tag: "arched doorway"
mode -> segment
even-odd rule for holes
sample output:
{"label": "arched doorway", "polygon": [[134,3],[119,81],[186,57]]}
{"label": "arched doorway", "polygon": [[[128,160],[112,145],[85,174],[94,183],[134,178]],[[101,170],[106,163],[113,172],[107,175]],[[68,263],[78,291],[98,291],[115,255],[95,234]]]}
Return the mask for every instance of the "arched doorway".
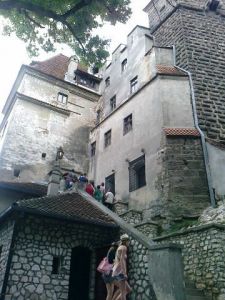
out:
{"label": "arched doorway", "polygon": [[89,300],[89,292],[90,274],[90,270],[91,252],[88,248],[79,246],[73,249],[72,250],[71,259],[70,270],[69,291],[69,296],[68,300]]}

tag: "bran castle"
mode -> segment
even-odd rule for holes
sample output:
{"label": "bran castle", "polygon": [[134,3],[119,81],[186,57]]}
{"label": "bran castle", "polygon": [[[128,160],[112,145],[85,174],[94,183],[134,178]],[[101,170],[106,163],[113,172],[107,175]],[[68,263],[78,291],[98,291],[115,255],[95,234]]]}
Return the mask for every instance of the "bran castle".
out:
{"label": "bran castle", "polygon": [[[105,296],[101,280],[95,271],[97,263],[104,254],[108,245],[119,236],[120,231],[126,232],[132,237],[129,255],[129,280],[133,289],[130,300],[225,300],[225,257],[224,253],[225,227],[223,222],[200,223],[198,219],[205,209],[213,210],[224,201],[225,193],[225,57],[225,0],[151,0],[144,10],[149,15],[149,29],[138,25],[128,35],[126,45],[120,44],[112,54],[112,60],[95,74],[80,65],[75,57],[69,58],[61,54],[44,61],[22,66],[3,109],[4,118],[1,124],[0,160],[1,188],[17,190],[17,197],[3,193],[0,220],[0,299],[73,300],[103,300]],[[104,183],[116,196],[113,213],[82,191],[58,193],[60,175],[73,169],[77,175],[84,173],[97,184]],[[47,196],[38,197],[18,196],[24,189],[24,184],[30,183],[42,186],[47,182],[50,174],[49,186],[55,184]],[[56,170],[56,153],[59,146],[64,150],[64,156]],[[180,230],[169,230],[186,223],[196,225]],[[86,282],[81,280],[76,271],[77,266]]]}

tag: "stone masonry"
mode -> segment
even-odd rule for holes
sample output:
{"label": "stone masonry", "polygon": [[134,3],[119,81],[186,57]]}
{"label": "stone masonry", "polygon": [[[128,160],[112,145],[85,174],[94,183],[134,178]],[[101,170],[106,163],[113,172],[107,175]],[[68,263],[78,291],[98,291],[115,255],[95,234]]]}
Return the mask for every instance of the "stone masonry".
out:
{"label": "stone masonry", "polygon": [[[94,289],[95,283],[94,279],[96,270],[96,266],[95,249],[110,243],[117,238],[115,230],[101,227],[96,227],[92,225],[87,225],[71,224],[63,222],[58,222],[48,219],[40,219],[29,217],[20,224],[18,234],[16,240],[9,277],[7,289],[8,299],[19,300],[25,299],[52,300],[59,300],[68,299],[68,292],[70,269],[70,260],[72,248],[79,246],[83,246],[88,248],[92,251],[91,262],[91,273],[90,299],[94,300]],[[52,261],[54,255],[61,256],[63,259],[60,274],[52,274]]]}
{"label": "stone masonry", "polygon": [[11,243],[14,225],[14,222],[9,222],[11,221],[7,222],[2,227],[0,233],[0,241],[1,241],[0,245],[1,249],[0,256],[0,291],[2,288],[2,286],[4,278],[6,267],[7,264],[9,251]]}
{"label": "stone masonry", "polygon": [[[157,45],[164,46],[176,45],[176,60],[178,65],[186,69],[192,73],[197,110],[200,128],[206,133],[208,138],[221,143],[225,144],[225,111],[224,106],[225,86],[224,82],[225,74],[225,45],[224,41],[225,19],[220,10],[216,13],[202,9],[206,7],[206,1],[199,1],[193,5],[193,2],[185,0],[183,4],[192,5],[191,9],[186,7],[182,6],[174,10],[170,8],[170,12],[174,11],[161,25],[158,17],[158,27],[150,23],[152,33],[155,37]],[[149,19],[156,18],[154,10],[149,12]],[[220,1],[222,6],[224,6],[223,1]]]}
{"label": "stone masonry", "polygon": [[185,281],[188,282],[194,283],[197,288],[205,291],[208,296],[212,297],[213,300],[225,300],[225,256],[224,252],[225,238],[225,225],[220,225],[210,224],[191,228],[180,232],[179,232],[157,238],[154,241],[158,243],[172,242],[183,246],[182,253],[183,257]]}

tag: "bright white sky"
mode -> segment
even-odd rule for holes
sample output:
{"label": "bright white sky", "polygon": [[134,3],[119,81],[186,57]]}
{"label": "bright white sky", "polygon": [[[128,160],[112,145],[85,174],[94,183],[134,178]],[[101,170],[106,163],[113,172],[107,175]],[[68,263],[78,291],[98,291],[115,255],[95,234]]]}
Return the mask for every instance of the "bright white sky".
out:
{"label": "bright white sky", "polygon": [[[0,113],[12,86],[15,80],[19,70],[22,64],[29,64],[32,60],[27,54],[24,43],[18,39],[14,36],[8,37],[0,36],[1,40],[0,45],[0,110]],[[129,21],[125,24],[118,24],[115,26],[105,25],[99,32],[100,35],[106,38],[111,40],[110,53],[121,43],[126,43],[126,38],[128,34],[136,25],[140,25],[148,27],[148,21],[147,14],[143,12],[143,8],[151,1],[149,0],[131,0],[131,7],[133,12],[132,16]],[[73,55],[73,52],[67,47],[60,46],[57,52],[53,53],[43,53],[38,57],[33,58],[33,60],[39,60],[44,60],[59,53],[62,53],[68,56]],[[0,22],[0,33],[2,28],[2,24]],[[1,121],[1,115],[0,118]]]}

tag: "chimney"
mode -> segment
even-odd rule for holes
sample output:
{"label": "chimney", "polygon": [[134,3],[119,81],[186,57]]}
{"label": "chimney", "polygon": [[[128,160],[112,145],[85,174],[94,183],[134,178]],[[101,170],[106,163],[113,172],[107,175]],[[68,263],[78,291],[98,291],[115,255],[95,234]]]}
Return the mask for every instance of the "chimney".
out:
{"label": "chimney", "polygon": [[69,61],[67,73],[65,75],[65,81],[67,81],[73,83],[75,82],[74,77],[75,79],[75,71],[77,70],[79,61],[76,56],[72,56]]}

